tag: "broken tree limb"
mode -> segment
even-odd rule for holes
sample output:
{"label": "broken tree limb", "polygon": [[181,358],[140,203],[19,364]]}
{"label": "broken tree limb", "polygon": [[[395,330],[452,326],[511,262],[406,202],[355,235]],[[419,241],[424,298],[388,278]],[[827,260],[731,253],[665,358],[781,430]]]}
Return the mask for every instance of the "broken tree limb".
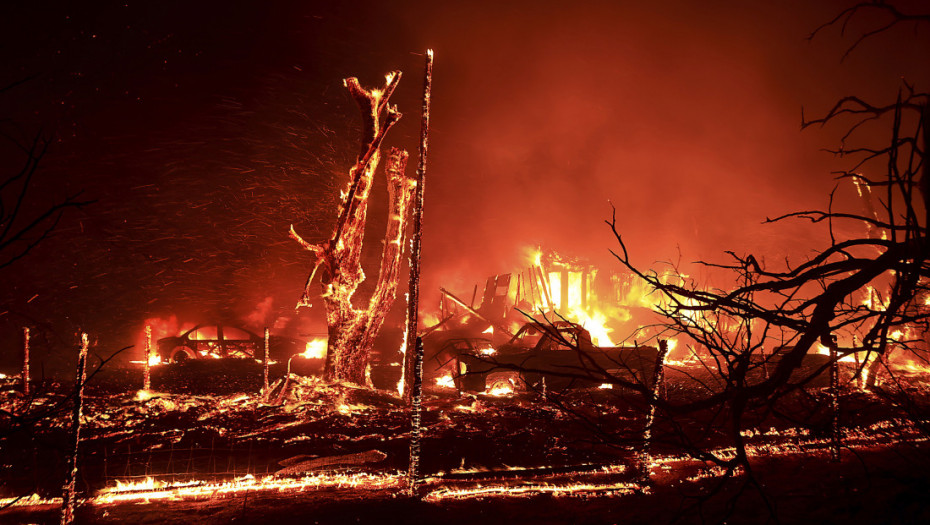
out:
{"label": "broken tree limb", "polygon": [[418,329],[418,313],[423,211],[425,183],[427,162],[432,71],[433,57],[432,50],[428,50],[426,57],[419,151],[416,184],[416,191],[413,201],[413,229],[410,249],[407,322],[403,346],[404,350],[403,391],[403,397],[409,404],[412,400],[410,384],[411,375],[416,367],[412,353],[408,351],[410,342],[416,337]]}

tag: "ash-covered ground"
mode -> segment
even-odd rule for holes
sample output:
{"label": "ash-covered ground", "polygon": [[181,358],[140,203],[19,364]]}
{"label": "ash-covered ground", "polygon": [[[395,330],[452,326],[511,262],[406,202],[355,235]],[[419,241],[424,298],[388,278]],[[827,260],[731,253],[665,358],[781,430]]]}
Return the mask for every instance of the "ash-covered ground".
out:
{"label": "ash-covered ground", "polygon": [[[409,464],[410,410],[391,392],[322,383],[317,377],[293,375],[283,390],[281,368],[273,371],[275,389],[263,397],[261,367],[245,361],[224,361],[186,366],[155,366],[151,393],[139,395],[140,369],[107,369],[90,379],[85,401],[79,460],[80,523],[254,523],[279,522],[472,523],[476,521],[562,523],[668,522],[753,523],[775,522],[804,523],[926,522],[929,507],[922,498],[929,485],[930,449],[922,418],[930,398],[923,372],[898,370],[898,381],[865,391],[847,382],[839,395],[842,461],[832,462],[830,390],[815,385],[786,394],[776,405],[748,412],[743,429],[757,486],[742,473],[728,479],[723,469],[693,457],[699,450],[727,457],[733,442],[713,410],[671,418],[658,416],[651,436],[650,479],[641,478],[647,404],[637,395],[606,389],[469,395],[431,385],[424,400],[421,470],[425,478],[419,500],[407,497],[405,472]],[[35,395],[23,398],[15,381],[6,380],[2,401],[5,410],[0,438],[0,497],[6,498],[0,521],[12,523],[56,523],[67,456],[70,384],[34,384]],[[679,400],[698,399],[709,380],[696,367],[683,364],[669,367],[665,397]]]}

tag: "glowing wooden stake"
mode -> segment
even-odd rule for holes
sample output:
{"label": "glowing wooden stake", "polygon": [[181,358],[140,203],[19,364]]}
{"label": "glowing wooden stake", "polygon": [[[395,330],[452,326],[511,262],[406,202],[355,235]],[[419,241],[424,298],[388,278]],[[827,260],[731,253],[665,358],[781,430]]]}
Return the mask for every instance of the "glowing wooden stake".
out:
{"label": "glowing wooden stake", "polygon": [[150,325],[145,326],[145,344],[144,367],[144,379],[143,390],[147,391],[151,388],[150,365],[152,345],[152,329]]}
{"label": "glowing wooden stake", "polygon": [[419,471],[422,404],[421,406],[422,390],[422,381],[423,345],[421,337],[416,337],[414,352],[417,357],[414,361],[415,365],[411,388],[412,396],[411,419],[411,435],[408,474],[408,493],[416,498],[419,494],[418,488],[421,482]]}
{"label": "glowing wooden stake", "polygon": [[839,412],[838,399],[839,395],[838,362],[837,348],[836,339],[834,338],[829,348],[830,352],[830,398],[832,418],[831,424],[832,444],[832,457],[833,461],[840,461],[840,449],[841,445],[839,423]]}
{"label": "glowing wooden stake", "polygon": [[433,54],[432,50],[427,50],[424,81],[424,87],[421,122],[421,132],[417,172],[416,191],[413,200],[413,231],[411,237],[411,247],[409,264],[410,268],[407,319],[407,325],[404,340],[404,386],[403,390],[404,398],[407,402],[412,402],[411,393],[412,389],[408,386],[411,381],[411,373],[416,367],[415,361],[418,357],[411,352],[409,343],[417,336],[420,266],[424,193],[427,161]]}
{"label": "glowing wooden stake", "polygon": [[23,392],[23,396],[28,396],[30,392],[30,330],[27,326],[23,328],[24,346],[24,358],[22,374]]}
{"label": "glowing wooden stake", "polygon": [[652,376],[653,383],[651,397],[644,430],[643,445],[641,456],[642,473],[641,474],[644,481],[649,479],[650,472],[651,454],[650,448],[651,442],[651,436],[654,422],[656,406],[664,379],[664,364],[669,351],[667,341],[665,340],[659,340],[659,352],[656,361],[656,366]]}
{"label": "glowing wooden stake", "polygon": [[263,397],[267,399],[269,392],[269,366],[270,360],[269,356],[270,344],[270,337],[269,330],[266,326],[264,330],[264,345],[263,368],[263,390],[262,388]]}
{"label": "glowing wooden stake", "polygon": [[78,473],[78,455],[80,439],[80,431],[82,414],[84,385],[86,380],[86,361],[89,339],[87,333],[81,333],[81,344],[76,375],[76,389],[71,421],[71,454],[69,458],[65,483],[63,487],[61,525],[68,525],[73,522],[76,502],[75,484]]}

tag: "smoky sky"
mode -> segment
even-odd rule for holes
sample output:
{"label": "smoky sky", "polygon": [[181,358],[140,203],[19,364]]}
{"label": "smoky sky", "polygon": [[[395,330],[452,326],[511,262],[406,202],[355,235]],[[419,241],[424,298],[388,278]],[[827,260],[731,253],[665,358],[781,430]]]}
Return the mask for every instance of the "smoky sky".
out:
{"label": "smoky sky", "polygon": [[[715,260],[727,249],[771,258],[802,257],[826,239],[824,231],[797,224],[762,226],[764,218],[799,209],[823,208],[843,161],[820,150],[837,145],[842,129],[800,131],[801,107],[809,116],[825,112],[840,96],[857,95],[887,104],[905,80],[925,87],[928,80],[921,55],[928,47],[928,29],[906,25],[874,38],[841,61],[853,35],[875,21],[859,20],[843,35],[834,27],[808,42],[809,32],[850,4],[846,2],[289,2],[149,2],[6,4],[1,9],[3,70],[0,85],[26,80],[0,95],[3,133],[21,143],[39,134],[52,140],[31,195],[31,211],[79,191],[95,204],[66,215],[55,235],[3,275],[3,350],[8,355],[21,324],[42,324],[66,334],[80,328],[96,332],[100,346],[131,345],[145,318],[176,316],[186,321],[251,318],[252,326],[290,320],[311,261],[286,234],[290,223],[311,242],[329,236],[339,194],[358,149],[358,113],[341,84],[350,75],[373,87],[395,68],[405,74],[394,99],[405,116],[386,141],[416,154],[424,50],[435,49],[431,140],[426,195],[423,265],[424,311],[438,296],[438,285],[465,293],[489,275],[520,267],[527,247],[539,245],[610,267],[615,240],[604,222],[616,208],[617,224],[636,262]],[[367,250],[373,277],[384,224],[384,182],[380,179],[372,199]],[[9,140],[2,147],[5,173],[19,168],[24,159]],[[318,309],[300,314],[317,326],[323,317]],[[902,9],[920,10],[920,3],[900,3]],[[837,199],[852,198],[840,187]]]}

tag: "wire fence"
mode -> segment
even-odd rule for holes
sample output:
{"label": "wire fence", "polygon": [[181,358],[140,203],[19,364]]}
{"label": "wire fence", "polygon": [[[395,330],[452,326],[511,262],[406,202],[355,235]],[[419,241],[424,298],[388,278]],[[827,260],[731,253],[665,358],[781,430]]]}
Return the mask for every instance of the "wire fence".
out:
{"label": "wire fence", "polygon": [[93,459],[89,458],[89,463],[95,463],[102,468],[101,477],[106,484],[111,484],[117,480],[124,482],[149,478],[167,481],[183,481],[191,479],[205,480],[226,479],[250,475],[258,477],[273,473],[277,468],[275,461],[269,458],[265,452],[260,453],[250,444],[239,447],[218,448],[201,446],[177,448],[173,445],[162,449],[135,449],[129,444],[125,449],[105,450],[101,453],[93,454]]}

